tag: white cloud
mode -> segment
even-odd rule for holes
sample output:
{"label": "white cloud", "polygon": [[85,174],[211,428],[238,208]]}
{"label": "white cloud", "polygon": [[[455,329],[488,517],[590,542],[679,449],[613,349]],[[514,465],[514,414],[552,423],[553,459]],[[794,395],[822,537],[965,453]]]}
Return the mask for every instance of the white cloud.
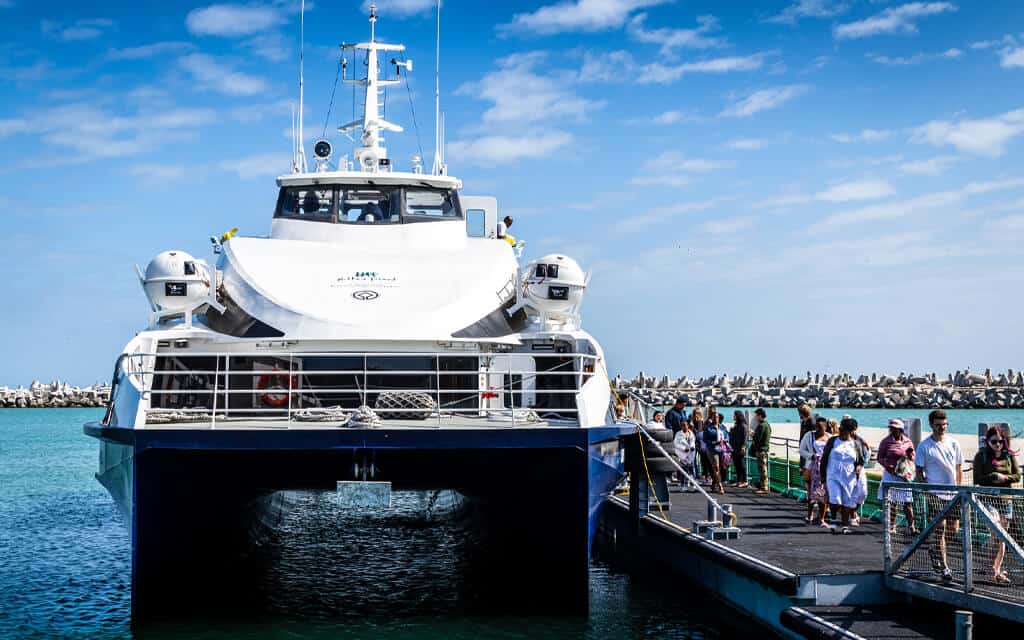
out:
{"label": "white cloud", "polygon": [[943,173],[956,162],[960,159],[956,156],[950,156],[937,156],[925,160],[908,162],[904,163],[899,166],[900,171],[907,174],[935,176]]}
{"label": "white cloud", "polygon": [[676,123],[684,120],[687,116],[683,111],[675,110],[670,110],[656,116],[652,121],[654,124],[663,125],[675,124]]}
{"label": "white cloud", "polygon": [[222,63],[210,55],[199,53],[194,53],[179,58],[179,65],[191,74],[194,78],[203,88],[234,96],[249,96],[264,93],[267,89],[267,83],[263,78],[237,71]]}
{"label": "white cloud", "polygon": [[694,179],[691,175],[681,174],[674,175],[668,174],[662,174],[660,175],[647,175],[637,176],[631,179],[631,184],[642,186],[657,186],[679,188],[687,186],[693,183]]}
{"label": "white cloud", "polygon": [[723,198],[718,198],[703,201],[687,202],[679,202],[650,209],[645,213],[624,217],[614,226],[614,231],[622,233],[636,231],[658,223],[666,221],[676,217],[711,209],[727,200]]}
{"label": "white cloud", "polygon": [[677,80],[686,73],[727,73],[737,71],[751,71],[759,69],[763,66],[765,54],[761,53],[747,56],[735,56],[723,57],[674,65],[667,65],[660,63],[652,63],[640,67],[637,82],[644,84],[651,83],[665,83]]}
{"label": "white cloud", "polygon": [[157,187],[166,185],[177,182],[184,178],[186,174],[184,166],[149,163],[132,165],[128,170],[129,174],[137,178],[144,185],[150,187]]}
{"label": "white cloud", "polygon": [[836,2],[832,0],[799,0],[793,4],[788,6],[779,13],[764,20],[769,23],[777,23],[793,25],[803,18],[830,18],[846,12],[849,8],[849,4],[845,2]]}
{"label": "white cloud", "polygon": [[7,125],[0,125],[9,134],[27,134],[38,135],[45,146],[66,150],[64,156],[74,163],[104,158],[116,158],[154,152],[162,143],[190,138],[196,129],[214,121],[216,117],[211,109],[172,108],[158,111],[141,111],[132,115],[123,115],[86,103],[74,103],[35,112],[21,120],[4,121]]}
{"label": "white cloud", "polygon": [[890,183],[882,179],[866,179],[835,184],[814,196],[818,200],[828,202],[845,202],[885,198],[894,193],[894,189]]}
{"label": "white cloud", "polygon": [[713,160],[688,157],[677,151],[666,151],[644,163],[641,174],[631,180],[632,184],[639,185],[653,185],[673,187],[683,187],[693,182],[692,174],[733,168],[736,163],[729,161]]}
{"label": "white cloud", "polygon": [[1024,132],[1024,109],[1017,109],[994,117],[982,119],[964,119],[957,121],[934,120],[913,130],[911,141],[917,143],[927,143],[937,147],[950,145],[964,152],[982,156],[997,157],[1003,155],[1008,141]]}
{"label": "white cloud", "polygon": [[136,60],[147,59],[167,54],[173,54],[191,50],[195,47],[193,44],[187,42],[173,41],[164,41],[141,46],[117,49],[110,49],[105,56],[109,60]]}
{"label": "white cloud", "polygon": [[636,66],[632,54],[626,51],[619,50],[610,52],[598,53],[587,51],[583,53],[583,63],[577,78],[581,82],[609,82],[623,79],[627,76],[634,75]]}
{"label": "white cloud", "polygon": [[836,39],[855,39],[884,34],[894,34],[901,33],[908,34],[917,32],[916,20],[920,18],[958,10],[956,6],[949,2],[912,2],[900,6],[888,8],[877,14],[863,20],[837,25],[832,32]]}
{"label": "white cloud", "polygon": [[754,138],[735,138],[728,141],[723,145],[727,148],[737,150],[758,150],[765,146],[768,142],[764,139]]}
{"label": "white cloud", "polygon": [[623,26],[631,13],[637,10],[666,3],[671,0],[566,0],[556,4],[544,6],[531,13],[522,13],[514,15],[511,23],[498,26],[502,31],[522,31],[548,35],[559,33],[580,31],[585,32],[593,32],[619,28]]}
{"label": "white cloud", "polygon": [[291,160],[287,153],[276,152],[252,155],[238,160],[221,162],[220,166],[221,170],[238,173],[239,178],[245,180],[262,177],[275,177],[289,172]]}
{"label": "white cloud", "polygon": [[[374,0],[371,4],[376,4],[378,15],[389,17],[405,17],[421,13],[428,13],[436,9],[437,0]],[[364,13],[368,12],[371,2],[364,1],[361,9]]]}
{"label": "white cloud", "polygon": [[835,141],[844,144],[859,142],[875,142],[883,140],[891,136],[892,131],[887,130],[865,129],[858,133],[850,134],[846,133],[830,134],[830,138]]}
{"label": "white cloud", "polygon": [[748,117],[764,110],[775,108],[805,93],[811,88],[807,85],[797,84],[772,87],[757,91],[742,99],[735,102],[723,111],[719,115],[731,117]]}
{"label": "white cloud", "polygon": [[972,182],[957,190],[932,193],[901,201],[879,204],[830,215],[807,229],[808,233],[816,233],[826,231],[832,231],[836,228],[857,223],[902,217],[959,204],[971,196],[990,192],[1024,187],[1024,178],[1014,178],[984,182]]}
{"label": "white cloud", "polygon": [[957,59],[963,56],[963,51],[956,48],[951,48],[939,53],[931,54],[922,52],[916,53],[910,56],[888,56],[871,53],[867,54],[868,59],[879,64],[887,66],[910,66],[920,64],[929,60],[946,59]]}
{"label": "white cloud", "polygon": [[69,24],[47,20],[42,20],[41,27],[43,33],[50,37],[66,42],[90,40],[97,38],[115,27],[115,23],[111,20],[104,18],[96,18],[94,19],[81,19]]}
{"label": "white cloud", "polygon": [[712,16],[697,16],[699,27],[692,29],[678,29],[668,28],[644,29],[644,23],[647,17],[647,13],[640,13],[630,20],[627,26],[627,35],[640,42],[658,44],[662,55],[672,55],[677,48],[686,48],[703,49],[723,46],[727,43],[720,38],[707,35],[718,30],[719,26],[718,20]]}
{"label": "white cloud", "polygon": [[30,132],[31,128],[27,120],[19,118],[11,118],[7,119],[0,119],[0,139],[14,135]]}
{"label": "white cloud", "polygon": [[1005,239],[1009,235],[1015,235],[1024,234],[1024,215],[1018,214],[989,221],[985,225],[985,230],[1000,237],[1001,239]]}
{"label": "white cloud", "polygon": [[699,228],[702,232],[713,235],[731,235],[747,229],[753,226],[756,222],[756,217],[752,216],[742,216],[709,221],[702,224]]}
{"label": "white cloud", "polygon": [[186,24],[188,31],[195,35],[207,35],[231,37],[245,36],[264,31],[285,22],[284,16],[278,8],[264,5],[216,4],[192,10],[186,15]]}
{"label": "white cloud", "polygon": [[563,117],[582,119],[590,112],[601,107],[603,103],[586,99],[576,94],[564,79],[539,75],[533,68],[547,56],[542,51],[510,55],[497,61],[499,69],[488,73],[480,81],[465,83],[456,89],[456,95],[466,95],[492,102],[492,106],[485,111],[482,117],[484,123],[488,125],[528,124]]}
{"label": "white cloud", "polygon": [[1000,63],[1003,68],[1013,68],[1024,67],[1024,47],[1010,47],[1003,49],[1000,53]]}
{"label": "white cloud", "polygon": [[564,131],[528,132],[520,134],[508,135],[489,135],[453,141],[447,144],[446,151],[448,158],[461,164],[493,167],[526,159],[541,158],[571,144],[574,136]]}

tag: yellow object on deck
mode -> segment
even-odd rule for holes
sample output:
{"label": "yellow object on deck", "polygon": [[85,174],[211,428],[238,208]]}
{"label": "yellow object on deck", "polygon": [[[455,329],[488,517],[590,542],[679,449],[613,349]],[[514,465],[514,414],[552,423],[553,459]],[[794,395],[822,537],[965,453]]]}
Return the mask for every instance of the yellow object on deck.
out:
{"label": "yellow object on deck", "polygon": [[504,235],[504,240],[509,243],[512,247],[516,246],[516,241],[515,237],[511,235],[506,233],[505,237]]}
{"label": "yellow object on deck", "polygon": [[229,231],[222,234],[219,241],[223,244],[223,243],[231,238],[238,232],[238,228],[236,226]]}

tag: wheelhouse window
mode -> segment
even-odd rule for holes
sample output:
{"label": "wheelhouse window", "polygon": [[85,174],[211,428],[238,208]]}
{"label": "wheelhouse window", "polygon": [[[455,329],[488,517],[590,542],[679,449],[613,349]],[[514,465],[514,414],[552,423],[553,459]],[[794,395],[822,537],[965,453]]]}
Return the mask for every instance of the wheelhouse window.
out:
{"label": "wheelhouse window", "polygon": [[401,198],[401,190],[396,188],[377,188],[369,186],[350,187],[341,187],[341,205],[338,221],[344,223],[371,224],[392,224],[400,222]]}
{"label": "wheelhouse window", "polygon": [[431,189],[407,189],[406,194],[405,216],[413,218],[432,218],[461,219],[462,215],[455,190]]}
{"label": "wheelhouse window", "polygon": [[337,193],[334,187],[326,186],[311,187],[285,187],[281,192],[275,217],[332,222],[336,219],[336,207]]}
{"label": "wheelhouse window", "polygon": [[422,187],[381,186],[366,184],[362,185],[326,185],[283,187],[280,192],[275,217],[302,220],[347,224],[394,224],[464,219],[456,190]]}

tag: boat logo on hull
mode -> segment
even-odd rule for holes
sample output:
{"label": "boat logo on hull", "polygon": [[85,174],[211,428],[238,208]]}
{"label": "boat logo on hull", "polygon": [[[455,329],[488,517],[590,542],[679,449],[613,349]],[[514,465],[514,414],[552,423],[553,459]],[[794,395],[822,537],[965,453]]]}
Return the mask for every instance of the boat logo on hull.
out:
{"label": "boat logo on hull", "polygon": [[366,290],[360,290],[352,293],[352,297],[358,300],[365,301],[375,300],[375,299],[379,298],[379,293],[374,291]]}

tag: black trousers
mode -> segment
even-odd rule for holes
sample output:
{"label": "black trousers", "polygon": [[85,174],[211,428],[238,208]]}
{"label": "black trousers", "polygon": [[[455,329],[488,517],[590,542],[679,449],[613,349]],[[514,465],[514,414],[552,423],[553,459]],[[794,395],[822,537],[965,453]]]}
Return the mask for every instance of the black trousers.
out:
{"label": "black trousers", "polygon": [[746,466],[745,455],[740,455],[738,452],[734,451],[733,458],[733,464],[736,476],[736,481],[740,483],[746,483],[748,480]]}

